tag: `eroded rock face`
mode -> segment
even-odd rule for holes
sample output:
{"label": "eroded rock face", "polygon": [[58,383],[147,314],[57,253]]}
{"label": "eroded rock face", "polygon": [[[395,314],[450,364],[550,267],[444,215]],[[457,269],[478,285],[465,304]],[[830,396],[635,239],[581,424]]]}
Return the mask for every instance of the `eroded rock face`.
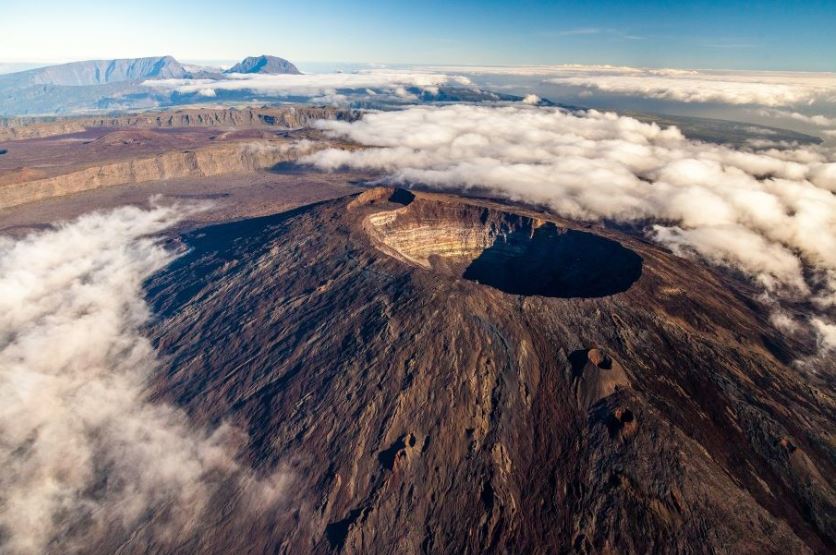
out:
{"label": "eroded rock face", "polygon": [[12,171],[0,175],[0,209],[27,203],[109,186],[188,177],[202,177],[241,172],[250,172],[271,167],[282,162],[291,161],[311,152],[311,144],[307,143],[300,146],[289,142],[265,141],[249,141],[208,146],[188,151],[176,150],[142,158],[110,161],[84,168],[71,170],[66,173],[50,177],[41,177],[37,171]]}
{"label": "eroded rock face", "polygon": [[600,297],[622,292],[629,288],[641,275],[641,258],[615,241],[588,233],[559,227],[552,222],[488,208],[423,199],[419,199],[401,208],[374,213],[367,217],[368,229],[382,250],[404,261],[448,276],[470,280],[513,294],[569,298],[578,297]]}
{"label": "eroded rock face", "polygon": [[35,117],[0,118],[0,140],[8,141],[51,136],[78,132],[91,128],[136,128],[158,129],[204,127],[244,129],[265,128],[296,129],[307,126],[313,121],[323,119],[352,120],[360,116],[355,111],[330,107],[281,106],[277,107],[248,107],[241,109],[216,109],[206,108],[182,109],[126,115],[69,118]]}

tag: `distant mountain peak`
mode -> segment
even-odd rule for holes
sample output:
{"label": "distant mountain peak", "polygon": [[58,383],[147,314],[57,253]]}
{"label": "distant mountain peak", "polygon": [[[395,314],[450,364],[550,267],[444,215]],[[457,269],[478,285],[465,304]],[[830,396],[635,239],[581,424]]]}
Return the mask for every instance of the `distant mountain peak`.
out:
{"label": "distant mountain peak", "polygon": [[247,57],[224,72],[227,73],[245,73],[250,74],[254,73],[267,74],[301,74],[294,64],[285,59],[279,57],[266,55]]}
{"label": "distant mountain peak", "polygon": [[88,86],[156,78],[183,78],[187,73],[184,67],[171,55],[164,56],[105,60],[93,60],[60,64],[5,75],[0,78],[0,85],[11,84],[16,86],[39,85],[74,86]]}

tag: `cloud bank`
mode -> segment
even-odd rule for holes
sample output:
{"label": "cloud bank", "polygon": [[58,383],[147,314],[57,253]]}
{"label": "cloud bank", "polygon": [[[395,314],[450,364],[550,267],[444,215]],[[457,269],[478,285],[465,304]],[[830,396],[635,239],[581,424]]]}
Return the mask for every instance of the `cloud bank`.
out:
{"label": "cloud bank", "polygon": [[306,161],[327,170],[345,166],[386,171],[394,182],[404,184],[418,183],[444,189],[479,188],[507,198],[543,205],[566,217],[588,220],[610,219],[622,222],[656,222],[646,230],[652,238],[680,253],[697,254],[714,262],[737,268],[755,277],[769,292],[812,301],[825,312],[836,304],[836,169],[833,153],[824,149],[768,150],[755,153],[686,140],[676,127],[664,129],[629,118],[595,111],[573,114],[554,109],[524,107],[483,107],[458,105],[440,108],[416,107],[397,112],[373,113],[356,122],[319,122],[328,133],[376,148],[351,151],[332,149],[310,155]]}
{"label": "cloud bank", "polygon": [[[357,72],[297,75],[230,74],[221,79],[176,79],[146,80],[143,85],[160,90],[214,97],[219,91],[247,91],[280,97],[295,96],[334,96],[340,91],[378,91],[405,96],[399,92],[412,86],[431,91],[442,85],[472,86],[471,77],[488,75],[509,77],[538,78],[544,83],[577,90],[584,94],[598,93],[632,96],[687,103],[713,103],[760,106],[768,108],[804,107],[814,104],[836,106],[836,73],[704,70],[597,65],[549,65],[545,66],[429,66],[403,70],[383,69],[361,70]],[[820,126],[821,118],[805,122]]]}
{"label": "cloud bank", "polygon": [[463,67],[427,68],[469,75],[489,75],[542,77],[545,83],[578,88],[601,93],[636,96],[689,103],[705,103],[712,102],[735,105],[758,105],[770,107],[805,105],[818,102],[836,104],[836,73],[701,70],[640,68],[623,66],[595,65],[550,65],[546,66],[495,67]]}
{"label": "cloud bank", "polygon": [[548,83],[586,88],[605,93],[636,95],[651,98],[689,103],[705,103],[712,102],[736,105],[788,106],[811,103],[818,100],[831,102],[836,92],[836,75],[826,79],[816,79],[791,75],[756,75],[700,72],[696,74],[664,75],[648,71],[640,74],[588,75],[558,77],[547,79]]}
{"label": "cloud bank", "polygon": [[359,90],[374,89],[386,91],[401,96],[405,95],[405,89],[411,87],[429,89],[445,84],[469,85],[470,81],[464,77],[426,71],[403,71],[378,69],[345,73],[294,75],[231,74],[222,79],[178,79],[146,80],[143,85],[158,89],[175,91],[184,94],[196,93],[206,96],[215,96],[218,91],[247,91],[278,96],[321,96],[334,95],[341,90]]}
{"label": "cloud bank", "polygon": [[832,118],[819,114],[815,115],[811,115],[781,110],[762,110],[758,114],[768,117],[793,119],[801,122],[820,127],[836,127],[836,118]]}
{"label": "cloud bank", "polygon": [[212,432],[192,429],[181,409],[147,400],[146,381],[156,365],[155,351],[139,329],[150,317],[142,295],[142,281],[176,257],[151,236],[183,217],[183,209],[157,207],[150,210],[126,208],[83,216],[76,221],[17,240],[0,237],[0,468],[0,551],[18,553],[69,552],[92,545],[115,531],[163,542],[189,534],[200,520],[201,513],[223,483],[270,501],[281,493],[282,475],[259,481],[234,457],[242,435],[227,425]]}
{"label": "cloud bank", "polygon": [[830,117],[820,114],[806,114],[795,111],[772,109],[761,109],[756,113],[763,117],[800,122],[807,125],[822,128],[831,128],[825,129],[821,132],[828,136],[836,136],[836,117]]}

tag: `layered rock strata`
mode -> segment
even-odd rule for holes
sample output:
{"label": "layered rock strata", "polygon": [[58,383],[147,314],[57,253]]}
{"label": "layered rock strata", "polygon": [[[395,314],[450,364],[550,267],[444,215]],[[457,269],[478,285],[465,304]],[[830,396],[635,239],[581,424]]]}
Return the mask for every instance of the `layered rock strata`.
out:
{"label": "layered rock strata", "polygon": [[295,160],[317,148],[317,144],[309,142],[255,141],[223,143],[186,151],[172,151],[142,158],[117,160],[70,171],[52,177],[38,178],[37,172],[31,172],[33,178],[26,172],[17,172],[11,181],[0,185],[0,209],[27,203],[104,187],[186,177],[203,177],[242,172],[249,172],[272,167],[280,163]]}
{"label": "layered rock strata", "polygon": [[251,128],[267,128],[296,129],[308,126],[313,121],[321,119],[353,120],[359,117],[355,111],[330,107],[280,106],[259,108],[251,107],[239,109],[221,108],[214,109],[208,108],[184,109],[126,115],[67,118],[12,118],[0,119],[0,141],[9,141],[74,133],[91,128],[172,128],[205,127],[246,129]]}

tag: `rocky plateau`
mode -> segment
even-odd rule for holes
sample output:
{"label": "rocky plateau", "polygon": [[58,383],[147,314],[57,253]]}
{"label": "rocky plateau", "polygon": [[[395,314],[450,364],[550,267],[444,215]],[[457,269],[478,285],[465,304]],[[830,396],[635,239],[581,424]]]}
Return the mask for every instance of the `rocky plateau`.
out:
{"label": "rocky plateau", "polygon": [[231,110],[190,110],[103,119],[84,119],[52,122],[28,121],[26,126],[8,128],[20,140],[11,141],[0,161],[0,209],[27,203],[105,187],[189,177],[196,178],[227,174],[246,173],[272,168],[281,163],[294,161],[317,149],[331,146],[352,147],[327,140],[316,132],[305,128],[313,119],[345,119],[354,117],[352,112],[328,108],[292,108]]}

